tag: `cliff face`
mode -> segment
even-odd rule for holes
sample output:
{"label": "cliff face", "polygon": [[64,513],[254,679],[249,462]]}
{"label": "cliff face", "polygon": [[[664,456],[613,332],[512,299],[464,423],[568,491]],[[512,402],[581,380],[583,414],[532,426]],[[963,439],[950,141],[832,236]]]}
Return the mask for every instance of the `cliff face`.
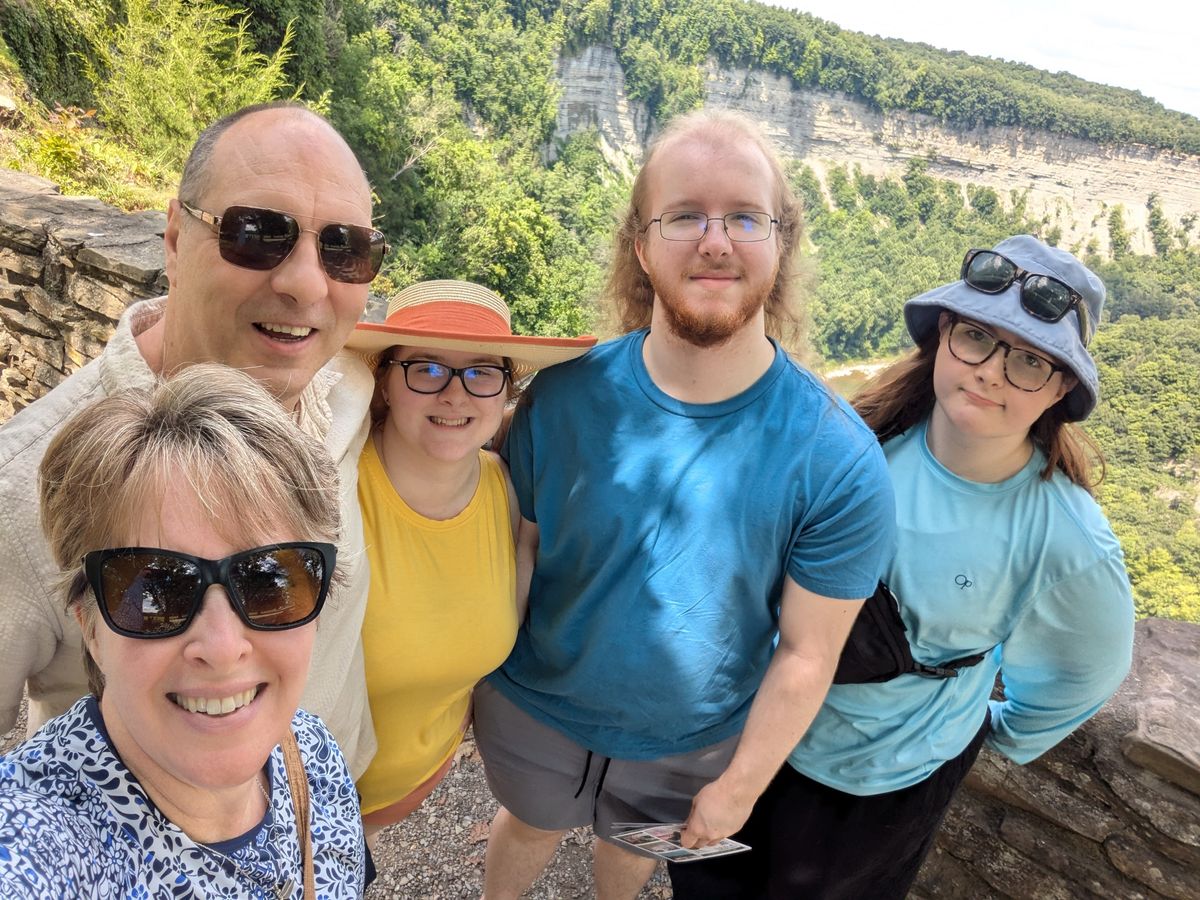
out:
{"label": "cliff face", "polygon": [[[924,115],[902,112],[880,113],[847,96],[794,86],[787,78],[757,70],[721,69],[711,62],[706,68],[706,103],[716,107],[738,109],[760,122],[785,153],[809,164],[821,180],[832,166],[859,167],[865,174],[899,176],[913,157],[930,159],[929,172],[933,176],[995,189],[1007,203],[1012,190],[1026,192],[1029,214],[1062,231],[1062,246],[1084,245],[1094,238],[1102,252],[1108,250],[1107,216],[1115,204],[1123,205],[1134,252],[1153,252],[1147,226],[1147,197],[1157,192],[1168,220],[1176,227],[1183,216],[1200,213],[1200,157],[1164,151],[1140,145],[1104,145],[1041,131],[1011,128],[961,129]],[[595,125],[602,135],[607,157],[627,167],[639,158],[652,125],[646,104],[627,98],[622,70],[612,48],[593,46],[558,63],[562,94],[559,104],[557,137]]]}

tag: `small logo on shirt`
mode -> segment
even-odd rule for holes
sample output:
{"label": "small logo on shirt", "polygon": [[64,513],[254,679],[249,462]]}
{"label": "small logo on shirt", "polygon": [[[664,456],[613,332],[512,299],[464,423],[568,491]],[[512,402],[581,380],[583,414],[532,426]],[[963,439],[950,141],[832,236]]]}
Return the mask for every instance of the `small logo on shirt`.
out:
{"label": "small logo on shirt", "polygon": [[974,582],[968,578],[965,574],[960,574],[955,577],[955,584],[961,588],[959,589],[966,589],[973,586]]}

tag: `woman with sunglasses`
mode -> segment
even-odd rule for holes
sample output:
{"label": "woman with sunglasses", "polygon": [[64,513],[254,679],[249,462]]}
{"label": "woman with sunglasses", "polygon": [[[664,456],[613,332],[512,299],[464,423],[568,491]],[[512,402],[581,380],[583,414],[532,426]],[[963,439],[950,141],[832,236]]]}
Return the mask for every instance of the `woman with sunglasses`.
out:
{"label": "woman with sunglasses", "polygon": [[148,391],[129,391],[89,405],[63,427],[46,452],[40,473],[42,523],[82,636],[91,693],[0,760],[0,896],[10,898],[79,897],[292,897],[303,884],[305,897],[361,897],[365,857],[354,784],[333,738],[318,719],[298,709],[322,605],[335,575],[338,516],[337,472],[323,447],[297,429],[286,411],[249,376],[217,365],[195,365]]}
{"label": "woman with sunglasses", "polygon": [[[1091,492],[1094,447],[1075,425],[1092,411],[1098,400],[1097,369],[1085,346],[1104,303],[1104,284],[1074,257],[1027,235],[967,255],[961,279],[912,299],[905,305],[905,322],[918,350],[879,375],[853,403],[882,441],[898,503],[898,550],[884,580],[897,599],[916,670],[896,675],[881,654],[879,672],[860,671],[846,683],[835,683],[812,726],[757,806],[740,838],[755,849],[723,860],[672,867],[678,898],[903,898],[916,876],[950,800],[984,743],[1018,763],[1028,763],[1058,743],[1098,710],[1120,685],[1131,662],[1133,606],[1121,550]],[[1005,698],[989,700],[999,673]]]}
{"label": "woman with sunglasses", "polygon": [[446,774],[469,722],[471,693],[476,683],[503,662],[512,648],[523,612],[515,606],[515,530],[519,514],[506,468],[496,453],[481,449],[499,431],[506,404],[516,397],[516,384],[537,369],[583,355],[596,339],[515,336],[511,331],[509,310],[502,297],[479,285],[455,281],[430,281],[412,285],[393,298],[384,324],[360,324],[346,346],[366,356],[376,375],[371,434],[360,459],[358,488],[372,578],[363,632],[369,702],[379,744],[378,753],[358,783],[368,840],[418,807]]}

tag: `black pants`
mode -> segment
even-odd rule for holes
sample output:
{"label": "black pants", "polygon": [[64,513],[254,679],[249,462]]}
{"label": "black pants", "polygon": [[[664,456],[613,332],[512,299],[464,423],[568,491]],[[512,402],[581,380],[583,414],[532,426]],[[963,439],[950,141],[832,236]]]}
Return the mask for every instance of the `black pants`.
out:
{"label": "black pants", "polygon": [[922,782],[902,790],[871,796],[850,795],[813,781],[785,764],[758,802],[744,828],[732,837],[751,846],[753,850],[708,861],[668,864],[675,900],[903,900],[915,878],[954,794],[977,757],[990,725],[990,715],[967,747],[955,758],[947,761]]}

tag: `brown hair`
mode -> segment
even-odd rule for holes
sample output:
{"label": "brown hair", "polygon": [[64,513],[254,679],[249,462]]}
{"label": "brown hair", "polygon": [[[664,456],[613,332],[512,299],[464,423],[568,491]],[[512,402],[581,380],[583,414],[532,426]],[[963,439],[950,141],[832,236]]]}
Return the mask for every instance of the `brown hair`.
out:
{"label": "brown hair", "polygon": [[[939,328],[932,331],[913,353],[890,366],[869,382],[852,400],[853,406],[882,443],[906,431],[928,417],[934,408],[933,371],[938,348],[943,330]],[[1091,492],[1104,479],[1105,465],[1100,448],[1081,428],[1067,420],[1066,406],[1061,400],[1045,411],[1032,426],[1029,433],[1031,440],[1046,455],[1046,464],[1040,474],[1043,480],[1049,480],[1057,467],[1074,483]],[[1100,471],[1099,477],[1092,477],[1096,466]]]}
{"label": "brown hair", "polygon": [[197,363],[148,390],[130,390],[97,401],[72,417],[50,443],[39,469],[41,525],[54,559],[62,570],[68,606],[78,605],[85,630],[84,661],[90,688],[98,697],[103,693],[103,676],[86,647],[97,621],[96,602],[81,575],[80,560],[87,551],[128,544],[141,512],[163,507],[173,483],[182,477],[203,503],[213,524],[231,541],[255,540],[264,543],[280,539],[280,528],[304,539],[336,542],[340,526],[337,471],[324,446],[298,429],[289,414],[248,374],[219,365]]}
{"label": "brown hair", "polygon": [[786,177],[778,154],[759,128],[746,115],[726,110],[701,109],[674,119],[650,144],[643,164],[633,183],[629,205],[615,235],[613,259],[604,293],[615,307],[621,331],[625,333],[650,325],[654,291],[638,259],[635,246],[646,226],[650,214],[643,209],[648,194],[651,166],[667,146],[684,137],[695,137],[718,145],[750,143],[761,151],[770,168],[775,185],[775,216],[779,222],[775,230],[780,249],[779,271],[764,308],[767,333],[787,346],[803,347],[806,321],[801,311],[798,296],[807,273],[799,265],[797,252],[803,233],[802,208]]}

